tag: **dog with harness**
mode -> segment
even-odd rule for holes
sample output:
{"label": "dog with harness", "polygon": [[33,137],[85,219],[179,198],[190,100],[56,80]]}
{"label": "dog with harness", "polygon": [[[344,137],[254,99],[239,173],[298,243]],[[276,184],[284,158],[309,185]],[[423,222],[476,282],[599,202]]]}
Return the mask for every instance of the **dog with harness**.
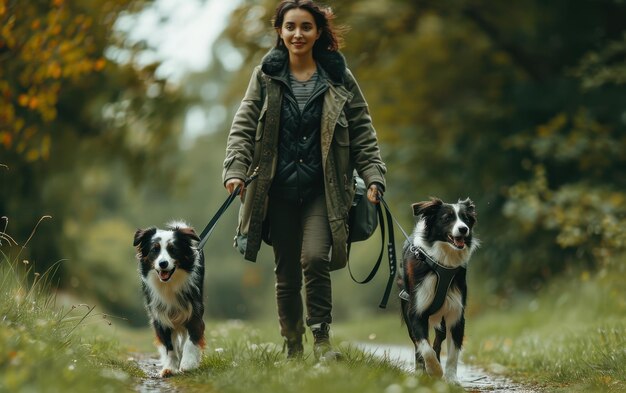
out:
{"label": "dog with harness", "polygon": [[[473,229],[476,222],[476,212],[475,205],[469,198],[452,204],[444,202],[437,198],[412,204],[413,214],[416,221],[415,229],[403,246],[403,258],[402,275],[398,280],[403,318],[407,326],[409,335],[415,346],[416,371],[424,371],[429,375],[436,377],[444,376],[444,372],[440,363],[441,344],[449,335],[451,339],[447,344],[447,359],[445,368],[445,377],[448,381],[457,382],[457,364],[464,337],[465,319],[464,310],[466,305],[467,289],[466,277],[467,265],[473,252],[479,247],[479,240],[473,236]],[[430,327],[435,329],[435,337],[432,347],[428,339]]]}

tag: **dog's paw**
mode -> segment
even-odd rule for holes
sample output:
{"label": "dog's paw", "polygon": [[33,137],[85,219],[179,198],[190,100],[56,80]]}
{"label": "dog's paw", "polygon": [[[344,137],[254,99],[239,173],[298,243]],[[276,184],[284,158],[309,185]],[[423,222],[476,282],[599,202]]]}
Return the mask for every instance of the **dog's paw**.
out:
{"label": "dog's paw", "polygon": [[189,371],[195,369],[199,367],[199,361],[183,359],[180,366],[180,372],[184,372]]}
{"label": "dog's paw", "polygon": [[175,371],[169,368],[163,368],[160,373],[160,377],[163,378],[167,378],[173,376],[175,373]]}
{"label": "dog's paw", "polygon": [[430,376],[438,378],[441,378],[443,375],[443,370],[440,363],[439,362],[435,356],[425,356],[424,358],[426,373]]}
{"label": "dog's paw", "polygon": [[187,342],[184,350],[182,359],[180,363],[180,371],[183,372],[191,370],[199,367],[202,355],[201,348],[195,345],[190,342]]}
{"label": "dog's paw", "polygon": [[441,378],[443,375],[443,370],[440,363],[437,358],[435,351],[430,346],[426,340],[422,340],[422,342],[418,345],[416,353],[416,366],[421,364],[427,375],[432,377]]}
{"label": "dog's paw", "polygon": [[447,383],[458,386],[461,386],[461,384],[456,375],[457,374],[450,374],[446,373],[444,376],[444,379]]}

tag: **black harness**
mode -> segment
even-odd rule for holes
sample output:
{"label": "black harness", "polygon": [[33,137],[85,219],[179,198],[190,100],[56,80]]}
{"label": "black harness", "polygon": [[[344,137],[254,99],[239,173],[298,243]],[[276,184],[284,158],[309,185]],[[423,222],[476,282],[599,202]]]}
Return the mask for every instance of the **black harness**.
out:
{"label": "black harness", "polygon": [[[442,307],[445,301],[448,290],[456,274],[462,269],[466,269],[466,267],[462,266],[451,268],[442,265],[434,260],[425,252],[419,248],[411,245],[409,251],[414,254],[417,259],[425,262],[437,276],[437,281],[434,299],[428,309],[421,314],[428,317],[432,315]],[[410,301],[410,294],[403,288],[398,296],[403,300]]]}

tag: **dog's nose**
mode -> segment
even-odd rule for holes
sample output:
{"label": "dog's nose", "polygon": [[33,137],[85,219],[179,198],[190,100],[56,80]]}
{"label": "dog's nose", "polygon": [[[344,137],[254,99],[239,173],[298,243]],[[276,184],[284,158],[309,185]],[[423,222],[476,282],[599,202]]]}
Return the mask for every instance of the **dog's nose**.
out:
{"label": "dog's nose", "polygon": [[161,261],[160,263],[159,261],[159,266],[161,269],[165,269],[168,265],[168,262],[166,261]]}
{"label": "dog's nose", "polygon": [[462,235],[466,235],[468,232],[468,227],[464,226],[460,226],[462,227],[459,227],[459,231]]}

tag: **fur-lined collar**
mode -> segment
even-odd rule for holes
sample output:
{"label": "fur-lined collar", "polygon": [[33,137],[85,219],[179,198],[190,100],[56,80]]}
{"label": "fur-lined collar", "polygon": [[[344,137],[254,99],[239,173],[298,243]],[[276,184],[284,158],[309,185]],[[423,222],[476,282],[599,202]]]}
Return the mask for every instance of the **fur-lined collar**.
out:
{"label": "fur-lined collar", "polygon": [[[345,59],[341,53],[336,51],[323,51],[314,55],[315,59],[318,63],[328,75],[333,82],[338,83],[343,83],[343,78],[346,68],[346,63]],[[287,61],[289,57],[288,52],[283,46],[278,48],[274,48],[263,57],[262,64],[262,71],[271,76],[277,76],[286,70]]]}

